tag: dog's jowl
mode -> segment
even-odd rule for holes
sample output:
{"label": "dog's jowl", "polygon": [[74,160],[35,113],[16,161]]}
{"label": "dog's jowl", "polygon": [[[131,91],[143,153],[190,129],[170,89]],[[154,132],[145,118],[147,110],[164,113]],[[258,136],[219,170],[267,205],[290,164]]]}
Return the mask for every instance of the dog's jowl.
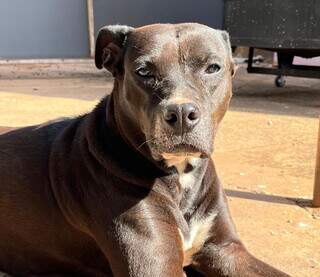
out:
{"label": "dog's jowl", "polygon": [[143,276],[148,277],[163,276],[167,277],[192,276],[288,276],[250,255],[236,233],[228,208],[211,156],[218,127],[227,109],[232,92],[231,81],[234,71],[228,34],[199,24],[159,24],[136,28],[121,26],[106,26],[100,30],[96,44],[95,61],[97,68],[110,70],[114,78],[113,92],[101,101],[93,111],[83,116],[10,131],[0,136],[0,270],[14,276]]}

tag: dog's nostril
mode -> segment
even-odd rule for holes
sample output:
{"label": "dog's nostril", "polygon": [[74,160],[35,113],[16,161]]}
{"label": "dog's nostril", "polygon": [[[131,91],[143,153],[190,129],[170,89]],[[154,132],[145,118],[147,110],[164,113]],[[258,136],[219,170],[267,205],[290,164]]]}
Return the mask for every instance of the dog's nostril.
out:
{"label": "dog's nostril", "polygon": [[192,112],[188,115],[188,119],[194,121],[192,120],[197,120],[198,118],[199,117],[197,112]]}
{"label": "dog's nostril", "polygon": [[174,124],[173,123],[177,122],[178,119],[176,114],[172,112],[168,112],[167,114],[166,112],[165,119],[168,123]]}

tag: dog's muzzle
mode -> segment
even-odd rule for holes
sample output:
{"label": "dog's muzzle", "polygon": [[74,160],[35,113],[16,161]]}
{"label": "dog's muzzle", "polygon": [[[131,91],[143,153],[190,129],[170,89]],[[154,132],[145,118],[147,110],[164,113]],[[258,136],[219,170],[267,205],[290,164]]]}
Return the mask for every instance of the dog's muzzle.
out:
{"label": "dog's muzzle", "polygon": [[183,134],[191,131],[199,123],[201,115],[200,110],[194,103],[184,103],[182,104],[171,104],[165,107],[163,113],[163,118],[166,125],[171,129],[173,133],[178,134]]}

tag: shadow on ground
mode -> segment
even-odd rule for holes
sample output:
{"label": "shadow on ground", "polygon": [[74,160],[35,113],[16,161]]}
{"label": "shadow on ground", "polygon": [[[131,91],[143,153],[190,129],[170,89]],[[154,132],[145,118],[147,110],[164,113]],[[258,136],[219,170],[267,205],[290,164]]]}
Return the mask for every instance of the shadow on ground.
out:
{"label": "shadow on ground", "polygon": [[245,199],[249,200],[260,201],[279,204],[292,205],[297,205],[301,207],[312,207],[312,201],[309,199],[286,197],[274,195],[270,195],[266,194],[243,191],[228,189],[224,189],[225,192],[228,197],[233,197]]}

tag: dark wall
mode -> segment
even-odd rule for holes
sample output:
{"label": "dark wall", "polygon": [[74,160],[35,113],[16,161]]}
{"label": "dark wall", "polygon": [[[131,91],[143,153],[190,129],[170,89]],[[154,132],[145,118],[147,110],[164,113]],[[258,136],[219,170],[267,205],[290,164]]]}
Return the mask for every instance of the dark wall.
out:
{"label": "dark wall", "polygon": [[320,47],[320,0],[280,0],[225,0],[225,27],[230,33],[232,40],[232,44],[236,46],[250,46],[263,48],[304,49],[313,49],[318,51]]}
{"label": "dark wall", "polygon": [[217,28],[222,28],[223,18],[223,0],[159,0],[155,1],[151,0],[94,0],[95,29],[96,33],[101,26],[112,24],[121,24],[130,25],[135,27],[153,23],[167,23],[190,22],[198,22]]}
{"label": "dark wall", "polygon": [[88,57],[89,51],[87,13],[87,7],[86,0],[0,0],[0,58],[63,58]]}

